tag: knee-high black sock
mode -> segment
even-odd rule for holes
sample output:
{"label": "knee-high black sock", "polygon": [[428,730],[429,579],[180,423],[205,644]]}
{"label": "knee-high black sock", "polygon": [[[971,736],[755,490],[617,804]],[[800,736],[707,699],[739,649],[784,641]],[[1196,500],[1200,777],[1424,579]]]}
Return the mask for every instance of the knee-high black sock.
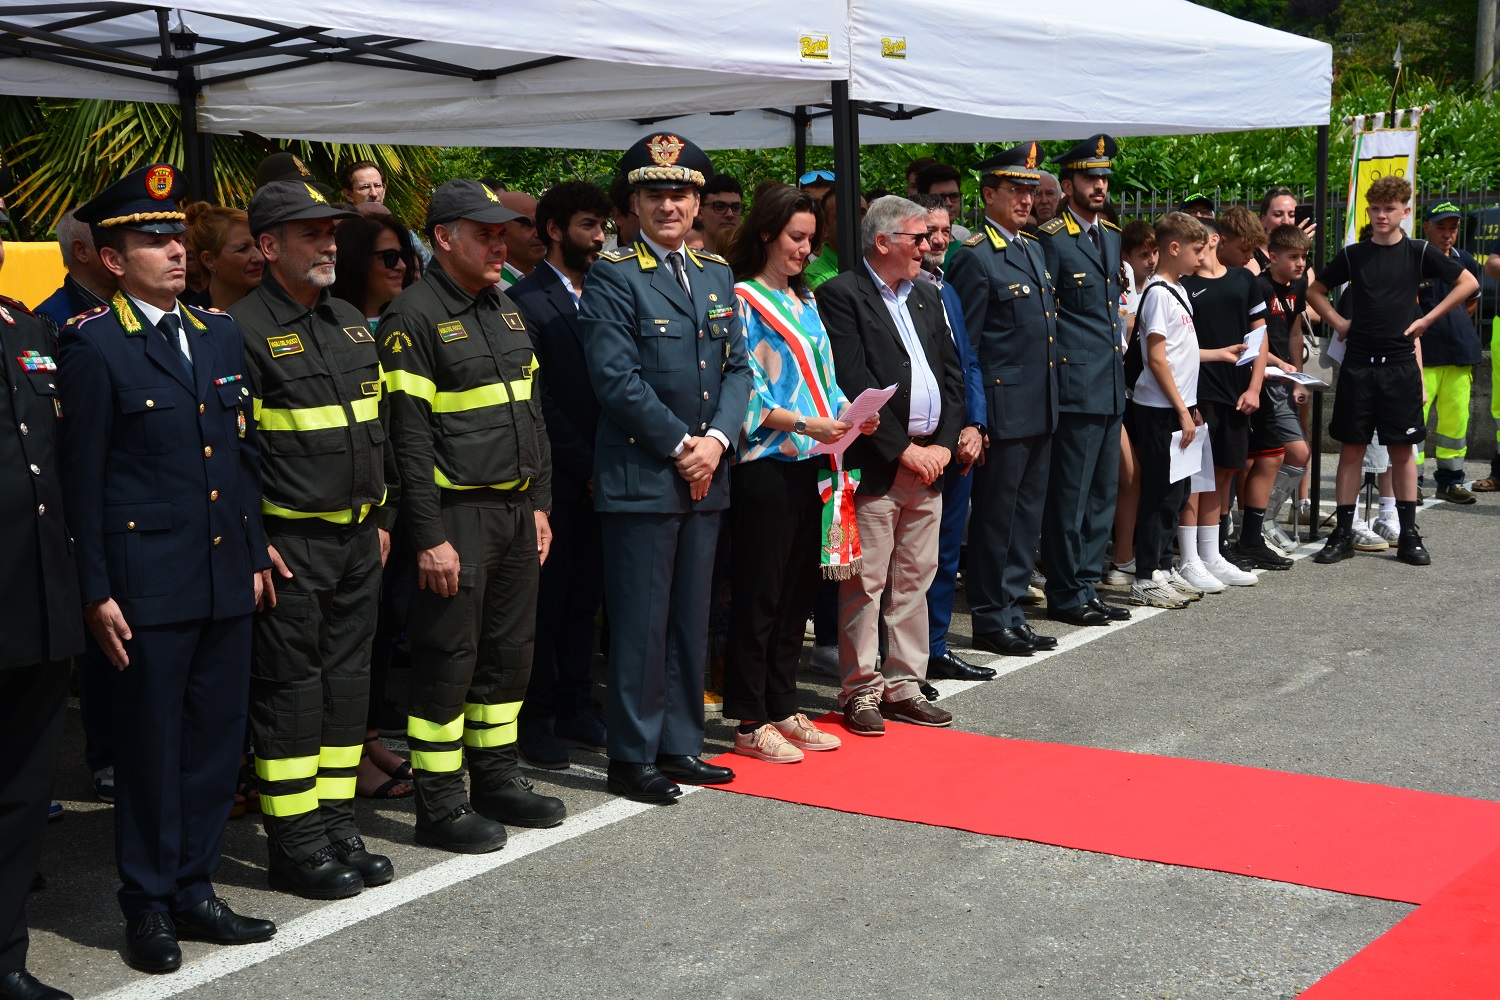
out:
{"label": "knee-high black sock", "polygon": [[1400,529],[1404,533],[1415,530],[1416,501],[1409,501],[1397,500],[1396,506]]}

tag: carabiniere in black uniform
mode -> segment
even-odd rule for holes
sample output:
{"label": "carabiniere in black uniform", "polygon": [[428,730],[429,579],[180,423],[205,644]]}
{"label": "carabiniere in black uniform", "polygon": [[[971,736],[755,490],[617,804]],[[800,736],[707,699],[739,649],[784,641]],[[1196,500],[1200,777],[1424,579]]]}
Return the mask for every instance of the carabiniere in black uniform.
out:
{"label": "carabiniere in black uniform", "polygon": [[[367,716],[370,658],[383,572],[377,526],[389,530],[397,513],[386,486],[396,475],[386,444],[384,388],[375,341],[359,310],[310,281],[304,261],[290,259],[289,228],[314,225],[328,246],[333,246],[333,222],[356,214],[330,206],[317,190],[302,182],[281,181],[261,186],[249,204],[250,230],[276,250],[261,285],[229,310],[242,329],[256,425],[262,446],[263,516],[266,538],[293,576],[274,575],[276,603],[256,617],[250,693],[250,715],[263,818],[269,843],[271,886],[312,898],[342,898],[395,877],[389,859],[365,851],[355,821],[353,799]],[[310,309],[282,280],[317,303]]]}

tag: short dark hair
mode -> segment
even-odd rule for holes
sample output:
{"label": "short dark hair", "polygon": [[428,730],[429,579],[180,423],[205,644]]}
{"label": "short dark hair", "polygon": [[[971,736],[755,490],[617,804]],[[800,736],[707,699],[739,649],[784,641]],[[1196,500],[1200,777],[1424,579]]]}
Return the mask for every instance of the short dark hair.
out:
{"label": "short dark hair", "polygon": [[[124,256],[128,233],[133,231],[121,226],[90,227],[96,251],[101,252],[107,248],[115,251]],[[186,246],[188,239],[188,235],[185,231],[180,237]]]}
{"label": "short dark hair", "polygon": [[1290,223],[1284,223],[1272,230],[1268,237],[1268,250],[1273,253],[1284,253],[1292,251],[1300,251],[1307,252],[1313,249],[1313,241],[1301,227]]}
{"label": "short dark hair", "polygon": [[872,202],[877,199],[893,193],[883,187],[874,187],[863,192],[863,196],[867,202]]}
{"label": "short dark hair", "polygon": [[602,221],[609,218],[613,202],[607,192],[594,183],[575,179],[557,184],[548,189],[538,202],[535,212],[536,235],[549,250],[554,245],[548,229],[548,222],[556,222],[564,232],[575,215],[581,212],[591,212],[597,214]]}
{"label": "short dark hair", "polygon": [[633,214],[633,209],[631,203],[634,187],[629,181],[626,173],[620,172],[613,179],[608,191],[608,195],[617,213],[626,216]]}
{"label": "short dark hair", "polygon": [[[767,244],[785,229],[794,215],[801,213],[811,213],[815,220],[814,234],[822,229],[823,215],[819,203],[807,192],[785,184],[779,184],[762,193],[755,201],[731,240],[726,256],[737,280],[746,280],[756,275],[765,267],[768,257]],[[789,276],[788,283],[792,292],[804,300],[809,295],[804,273]]]}
{"label": "short dark hair", "polygon": [[918,193],[909,199],[917,204],[928,212],[939,210],[948,211],[947,204],[941,196],[925,193]]}
{"label": "short dark hair", "polygon": [[935,162],[919,170],[914,181],[918,193],[928,193],[934,184],[952,181],[962,184],[962,177],[956,168],[944,163]]}
{"label": "short dark hair", "polygon": [[336,245],[335,280],[330,289],[330,294],[351,304],[364,314],[371,260],[376,241],[382,232],[389,230],[396,235],[407,266],[402,287],[409,287],[417,278],[414,239],[409,229],[389,214],[365,215],[344,221],[338,227],[335,237]]}
{"label": "short dark hair", "polygon": [[921,157],[911,161],[907,166],[904,177],[913,178],[913,175],[918,174],[927,167],[939,163],[938,160],[932,157]]}
{"label": "short dark hair", "polygon": [[346,165],[338,170],[337,179],[342,190],[352,189],[354,173],[362,169],[375,169],[380,176],[381,184],[386,183],[383,171],[375,162],[367,160],[360,160]]}
{"label": "short dark hair", "polygon": [[1143,247],[1150,249],[1154,249],[1158,246],[1154,226],[1150,222],[1143,219],[1137,219],[1126,225],[1122,231],[1122,253],[1127,254]]}
{"label": "short dark hair", "polygon": [[731,175],[716,172],[703,187],[701,192],[703,196],[722,193],[733,193],[743,197],[743,191],[740,181]]}

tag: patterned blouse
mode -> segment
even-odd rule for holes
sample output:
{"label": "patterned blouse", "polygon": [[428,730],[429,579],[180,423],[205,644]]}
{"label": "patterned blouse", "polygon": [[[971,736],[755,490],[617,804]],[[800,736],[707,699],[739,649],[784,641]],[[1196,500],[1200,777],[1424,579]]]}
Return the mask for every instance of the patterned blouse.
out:
{"label": "patterned blouse", "polygon": [[[804,379],[793,352],[779,332],[767,325],[757,312],[740,299],[739,307],[754,384],[736,453],[739,463],[766,457],[793,462],[810,457],[817,442],[809,436],[762,426],[763,419],[773,410],[779,408],[808,417],[818,416],[814,393]],[[769,290],[769,294],[786,306],[817,353],[813,362],[824,372],[833,416],[837,417],[849,404],[835,380],[831,347],[814,302],[802,300],[787,290]]]}

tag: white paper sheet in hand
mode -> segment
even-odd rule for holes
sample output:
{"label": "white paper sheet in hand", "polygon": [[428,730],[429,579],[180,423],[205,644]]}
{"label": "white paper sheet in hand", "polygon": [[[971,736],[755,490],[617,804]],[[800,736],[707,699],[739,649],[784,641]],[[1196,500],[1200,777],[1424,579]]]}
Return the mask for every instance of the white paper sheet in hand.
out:
{"label": "white paper sheet in hand", "polygon": [[1301,372],[1289,372],[1274,366],[1268,366],[1266,373],[1267,378],[1278,379],[1316,388],[1330,388],[1330,384],[1316,376]]}
{"label": "white paper sheet in hand", "polygon": [[1265,327],[1260,327],[1246,334],[1244,342],[1247,346],[1247,350],[1239,356],[1236,362],[1236,366],[1241,366],[1252,363],[1260,354],[1265,340]]}
{"label": "white paper sheet in hand", "polygon": [[[1185,450],[1182,446],[1183,431],[1173,432],[1169,449],[1170,460],[1169,467],[1169,483],[1175,483],[1191,476],[1200,469],[1202,457],[1202,448],[1196,436]],[[1198,433],[1202,434],[1202,428],[1198,428]]]}
{"label": "white paper sheet in hand", "polygon": [[829,444],[818,443],[812,450],[812,454],[829,454],[840,455],[858,438],[862,424],[876,415],[885,404],[897,391],[898,385],[892,385],[883,389],[868,389],[863,392],[837,418],[853,425],[839,441]]}
{"label": "white paper sheet in hand", "polygon": [[1347,340],[1339,340],[1336,334],[1328,340],[1327,346],[1322,353],[1322,357],[1334,363],[1342,365],[1347,351]]}
{"label": "white paper sheet in hand", "polygon": [[1191,493],[1214,492],[1217,488],[1211,441],[1206,423],[1197,427],[1197,433],[1189,449],[1201,447],[1200,468],[1192,474],[1189,489]]}

